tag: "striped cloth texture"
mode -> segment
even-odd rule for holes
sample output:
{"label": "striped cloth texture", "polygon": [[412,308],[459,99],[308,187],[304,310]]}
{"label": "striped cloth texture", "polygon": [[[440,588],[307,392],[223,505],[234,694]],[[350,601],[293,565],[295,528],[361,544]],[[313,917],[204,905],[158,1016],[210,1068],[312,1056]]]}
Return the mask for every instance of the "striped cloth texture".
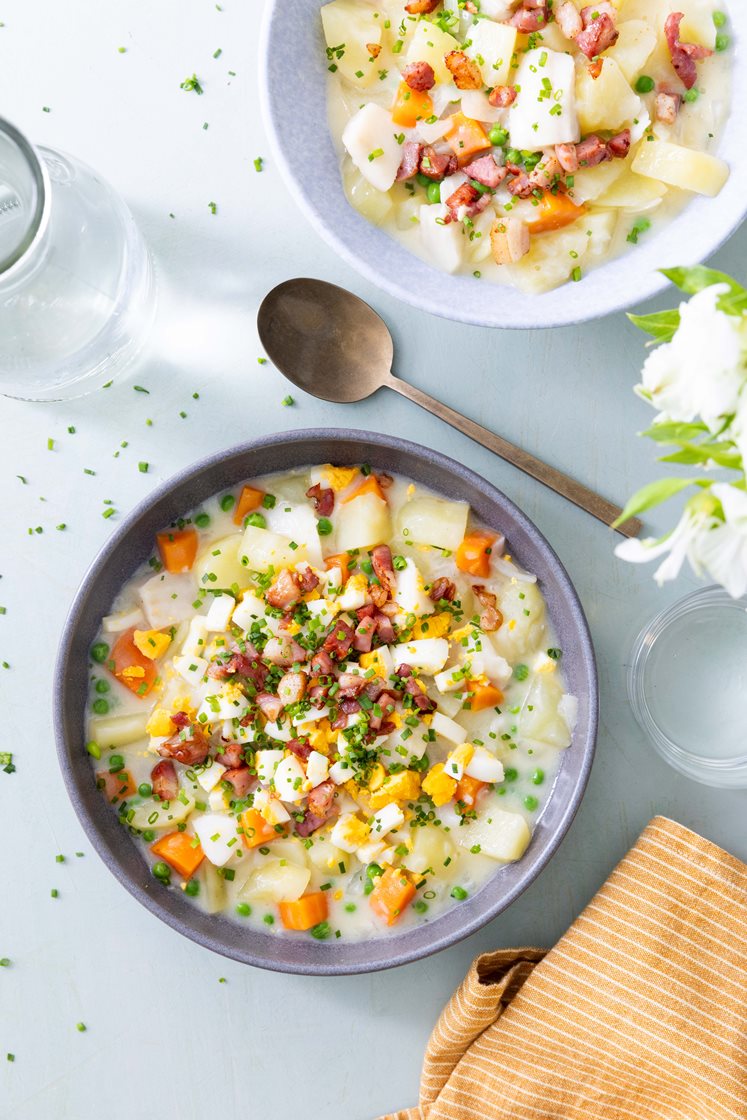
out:
{"label": "striped cloth texture", "polygon": [[418,1107],[387,1114],[382,1120],[704,1120],[747,1120],[747,865],[671,819],[656,816],[574,924],[552,950],[510,949],[480,955],[438,1020],[426,1049]]}

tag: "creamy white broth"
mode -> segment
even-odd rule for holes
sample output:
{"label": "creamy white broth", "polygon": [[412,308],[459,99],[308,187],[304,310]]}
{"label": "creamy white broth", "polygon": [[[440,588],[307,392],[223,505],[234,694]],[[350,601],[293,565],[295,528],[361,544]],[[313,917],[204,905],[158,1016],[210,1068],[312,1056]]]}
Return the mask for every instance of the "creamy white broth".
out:
{"label": "creamy white broth", "polygon": [[[210,573],[226,579],[227,539],[235,544],[243,532],[224,505],[241,493],[218,495],[175,527],[198,532],[197,561],[187,574],[157,572],[159,552],[125,584],[104,621],[92,656],[88,736],[94,771],[106,797],[152,868],[169,861],[151,848],[165,836],[182,833],[201,862],[192,875],[172,865],[164,889],[181,889],[201,909],[225,914],[246,925],[288,936],[368,938],[429,921],[474,893],[512,857],[519,859],[552,789],[563,749],[570,744],[576,702],[565,693],[561,655],[537,584],[509,558],[510,540],[503,555],[490,553],[488,577],[473,577],[456,568],[455,552],[417,542],[401,523],[412,503],[433,495],[424,487],[397,477],[378,499],[392,526],[387,541],[394,559],[395,594],[404,601],[412,591],[423,606],[436,579],[453,580],[460,607],[429,604],[430,615],[414,614],[415,625],[448,626],[453,634],[443,672],[457,671],[468,658],[469,672],[500,669],[502,700],[482,711],[465,711],[463,687],[442,692],[433,672],[416,673],[438,708],[416,718],[399,694],[394,712],[400,726],[374,743],[375,760],[352,791],[347,773],[338,776],[330,819],[307,837],[294,835],[306,803],[280,802],[291,815],[286,831],[249,850],[240,814],[274,790],[259,762],[266,749],[284,750],[282,718],[270,741],[242,743],[251,772],[251,789],[238,801],[220,780],[211,791],[215,753],[240,734],[237,724],[199,724],[199,710],[224,684],[204,677],[188,683],[176,668],[197,619],[204,619],[217,599],[235,603],[232,596],[210,594]],[[321,583],[303,601],[332,603],[346,590],[326,587],[323,557],[336,554],[359,497],[345,502],[367,478],[359,472],[335,497],[330,534],[318,536],[317,516],[305,494],[312,480],[330,478],[321,468],[253,480],[251,486],[276,497],[274,509],[259,508],[268,528],[254,527],[254,537],[283,529],[297,537]],[[180,793],[164,805],[139,786],[152,783],[153,767],[163,762],[165,734],[150,721],[186,709],[211,744],[204,766],[173,761]],[[473,807],[455,795],[438,805],[421,790],[439,763],[448,766],[465,743],[469,768],[481,752],[503,764],[503,777],[481,788]],[[125,686],[111,672],[117,635],[135,626],[139,634],[155,631],[172,639],[156,661],[157,681],[144,696]],[[416,893],[390,925],[371,907],[382,876],[367,871],[373,863],[410,881]],[[286,932],[278,897],[284,890],[304,896],[323,894],[327,913],[311,930]],[[351,817],[363,827],[392,804],[405,819],[382,838],[371,832],[353,852],[335,844],[335,828]],[[494,593],[504,620],[497,630],[480,633],[468,622],[484,609],[470,591],[475,583]],[[211,832],[197,849],[200,819],[208,816],[231,836],[230,857],[211,863]],[[409,796],[371,806],[371,797],[404,772],[422,786]],[[225,648],[243,640],[241,628],[210,632],[203,653],[221,658]],[[345,734],[334,735],[327,720],[324,734],[310,736],[334,769]],[[465,516],[459,505],[439,499],[429,525]],[[501,859],[486,855],[502,822],[514,830]],[[396,645],[413,629],[413,612],[401,610],[395,619]],[[436,720],[457,722],[459,734],[445,721],[450,738],[429,731]],[[255,579],[241,574],[246,596],[262,592]],[[352,670],[359,655],[351,653],[339,665]],[[465,679],[496,683],[486,672]],[[372,842],[383,847],[368,858],[365,847]],[[355,612],[340,611],[334,619],[355,619]],[[312,644],[331,629],[324,621]],[[406,583],[413,568],[418,568],[418,581]],[[477,530],[470,513],[466,532]],[[345,588],[362,576],[354,571]],[[368,551],[362,548],[357,559],[368,560]]]}
{"label": "creamy white broth", "polygon": [[[628,156],[579,170],[566,188],[565,174],[552,187],[586,210],[562,228],[530,234],[528,252],[515,261],[496,262],[490,235],[496,221],[534,222],[538,198],[517,199],[508,194],[505,181],[496,189],[485,212],[453,223],[444,205],[433,210],[446,218],[450,230],[424,228],[430,212],[425,186],[416,179],[394,183],[384,192],[367,181],[367,161],[355,161],[342,142],[345,129],[365,105],[373,104],[390,113],[405,65],[415,59],[411,47],[420,20],[436,21],[457,4],[445,4],[428,16],[408,16],[402,3],[391,0],[376,4],[371,0],[335,0],[351,13],[379,12],[383,28],[376,68],[386,76],[370,82],[366,73],[360,83],[338,62],[328,78],[328,111],[330,130],[338,152],[343,187],[351,204],[417,256],[441,270],[476,275],[480,280],[541,293],[587,273],[592,267],[633,248],[640,238],[650,238],[695,196],[697,167],[682,175],[678,185],[658,179],[661,160],[645,174],[631,170],[641,151],[665,142],[712,161],[731,103],[730,54],[727,49],[697,62],[696,101],[683,102],[672,125],[656,119],[655,100],[659,89],[688,93],[674,72],[663,32],[664,19],[672,11],[684,11],[683,33],[712,48],[718,31],[728,34],[728,24],[716,29],[712,16],[725,8],[714,0],[614,0],[621,39],[599,57],[626,66],[621,91],[628,90],[636,109],[607,125],[589,112],[587,125],[582,111],[580,137],[615,134],[629,127],[633,140]],[[552,21],[533,38],[518,34],[515,59],[518,64],[530,46],[575,57],[577,106],[582,107],[597,86],[583,77],[590,62]],[[444,120],[462,108],[461,98],[474,95],[438,80],[433,90],[433,116]],[[494,123],[509,130],[508,142],[487,150],[501,164],[510,145],[511,109],[476,119],[487,134]],[[650,54],[637,55],[629,43],[630,27],[646,27],[657,42]],[[451,31],[459,49],[482,19],[462,11],[459,24]],[[396,136],[423,144],[431,142],[420,124],[396,129]],[[709,191],[718,192],[709,175],[728,175],[727,166],[708,162]],[[638,94],[634,87],[642,75],[654,82],[654,90]],[[449,150],[441,138],[434,143],[438,149]],[[350,23],[351,41],[356,35],[354,18]],[[404,45],[396,55],[391,49],[398,41]],[[513,67],[507,80],[513,81],[518,71]],[[538,147],[546,155],[553,149]]]}

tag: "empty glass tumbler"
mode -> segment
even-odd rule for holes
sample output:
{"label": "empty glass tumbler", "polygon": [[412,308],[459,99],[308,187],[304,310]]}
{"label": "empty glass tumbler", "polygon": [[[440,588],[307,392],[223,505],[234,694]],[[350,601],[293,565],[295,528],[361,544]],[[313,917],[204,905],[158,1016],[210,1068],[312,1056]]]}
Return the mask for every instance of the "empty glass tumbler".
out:
{"label": "empty glass tumbler", "polygon": [[52,401],[78,397],[116,377],[138,357],[156,312],[153,269],[147,248],[125,203],[95,171],[73,157],[42,147],[35,149],[15,127],[0,117],[0,394],[27,400]]}

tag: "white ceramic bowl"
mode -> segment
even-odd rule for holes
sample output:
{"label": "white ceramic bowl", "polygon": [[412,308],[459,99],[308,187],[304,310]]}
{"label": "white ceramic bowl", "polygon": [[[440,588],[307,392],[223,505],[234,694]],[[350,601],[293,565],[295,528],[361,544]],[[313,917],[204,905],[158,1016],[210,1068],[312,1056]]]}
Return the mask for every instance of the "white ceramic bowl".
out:
{"label": "white ceramic bowl", "polygon": [[347,202],[342,185],[338,160],[328,128],[326,101],[326,65],[320,15],[321,0],[271,0],[266,11],[260,46],[260,82],[265,120],[277,162],[292,194],[314,227],[350,265],[372,282],[399,299],[442,317],[476,325],[509,328],[552,327],[587,321],[631,306],[663,290],[669,284],[657,269],[700,263],[716,250],[741,223],[747,212],[747,5],[744,0],[722,4],[729,17],[733,73],[733,111],[716,152],[732,166],[732,176],[716,200],[695,196],[672,222],[641,240],[637,248],[589,272],[583,279],[538,296],[486,283],[467,275],[451,276],[431,267],[363,217]]}

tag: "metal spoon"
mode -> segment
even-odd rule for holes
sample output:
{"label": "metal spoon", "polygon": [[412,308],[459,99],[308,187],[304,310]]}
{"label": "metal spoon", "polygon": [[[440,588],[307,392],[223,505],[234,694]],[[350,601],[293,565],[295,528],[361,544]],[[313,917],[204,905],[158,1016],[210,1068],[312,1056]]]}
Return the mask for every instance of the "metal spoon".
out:
{"label": "metal spoon", "polygon": [[[383,387],[390,388],[416,403],[521,470],[541,482],[609,526],[621,515],[621,509],[571,478],[392,374],[393,342],[386,324],[368,304],[347,290],[317,279],[296,278],[277,285],[263,300],[258,313],[258,333],[269,358],[292,383],[315,397],[337,403],[350,403],[364,399]],[[631,538],[638,535],[643,525],[633,517],[618,527],[618,532]]]}

